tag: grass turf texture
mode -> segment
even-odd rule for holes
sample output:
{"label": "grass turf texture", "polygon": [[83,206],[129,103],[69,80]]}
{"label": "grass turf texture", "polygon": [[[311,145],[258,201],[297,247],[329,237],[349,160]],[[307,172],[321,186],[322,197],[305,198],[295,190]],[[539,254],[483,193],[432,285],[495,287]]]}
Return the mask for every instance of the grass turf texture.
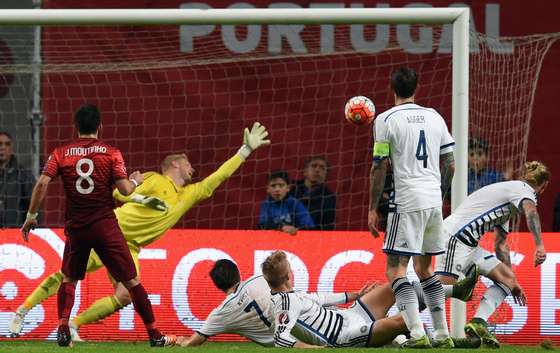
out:
{"label": "grass turf texture", "polygon": [[[16,341],[2,340],[0,343],[0,352],[21,353],[43,353],[62,352],[67,351],[73,353],[96,353],[100,352],[107,353],[129,353],[156,352],[162,349],[165,351],[183,352],[192,351],[192,349],[179,347],[153,348],[149,347],[148,342],[131,342],[127,343],[105,342],[97,342],[77,343],[71,348],[66,348],[58,347],[54,341],[24,341],[20,340]],[[252,343],[207,343],[200,347],[196,348],[197,352],[205,353],[240,352],[271,352],[272,348],[265,348]],[[544,349],[539,346],[503,346],[498,350],[480,348],[475,352],[480,353],[494,353],[498,352],[507,353],[529,353],[538,352],[543,353]],[[339,348],[328,350],[334,352],[346,352],[359,353],[372,352],[371,348]],[[418,350],[390,348],[379,348],[374,351],[393,352],[417,352]],[[468,350],[448,349],[434,349],[438,352],[453,351],[466,351]],[[293,349],[289,352],[298,351],[309,351],[301,349]],[[280,349],[274,349],[274,351],[285,351]]]}

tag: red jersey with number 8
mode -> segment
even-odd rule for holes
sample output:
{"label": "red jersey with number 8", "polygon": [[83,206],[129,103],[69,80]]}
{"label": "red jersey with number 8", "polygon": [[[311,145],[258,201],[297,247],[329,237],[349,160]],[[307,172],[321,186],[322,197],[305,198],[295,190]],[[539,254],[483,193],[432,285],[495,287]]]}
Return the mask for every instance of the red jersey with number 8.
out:
{"label": "red jersey with number 8", "polygon": [[114,182],[119,179],[127,178],[127,173],[121,151],[95,138],[81,138],[69,144],[56,148],[50,156],[43,170],[43,174],[52,178],[61,175],[66,195],[66,206],[65,219],[67,228],[80,228],[103,218],[114,218],[114,204],[112,193]]}

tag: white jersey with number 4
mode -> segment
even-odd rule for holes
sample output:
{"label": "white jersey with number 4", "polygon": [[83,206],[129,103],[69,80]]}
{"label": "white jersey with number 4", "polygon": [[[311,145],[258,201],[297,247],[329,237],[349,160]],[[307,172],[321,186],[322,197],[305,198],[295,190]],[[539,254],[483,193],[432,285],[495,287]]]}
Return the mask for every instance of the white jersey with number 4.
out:
{"label": "white jersey with number 4", "polygon": [[262,275],[251,277],[245,281],[240,283],[236,291],[228,295],[221,304],[210,313],[203,325],[201,329],[196,332],[206,337],[210,337],[218,334],[227,333],[233,333],[238,334],[264,346],[274,346],[273,337],[274,330],[272,326],[274,319],[271,310],[270,288]]}
{"label": "white jersey with number 4", "polygon": [[423,107],[413,103],[406,103],[394,107],[379,115],[375,120],[374,131],[375,143],[389,143],[389,156],[392,163],[394,183],[394,204],[398,213],[422,210],[442,206],[442,200],[440,188],[441,182],[439,163],[439,156],[453,151],[454,141],[450,134],[443,118],[433,109]]}
{"label": "white jersey with number 4", "polygon": [[480,239],[485,233],[492,230],[496,227],[501,227],[504,232],[508,232],[508,222],[511,216],[516,213],[521,207],[521,202],[527,198],[537,204],[537,196],[535,190],[528,184],[522,181],[517,180],[515,181],[508,181],[491,184],[477,190],[471,194],[455,209],[451,215],[444,220],[444,229],[448,236],[456,237],[466,245],[473,247],[477,246]]}

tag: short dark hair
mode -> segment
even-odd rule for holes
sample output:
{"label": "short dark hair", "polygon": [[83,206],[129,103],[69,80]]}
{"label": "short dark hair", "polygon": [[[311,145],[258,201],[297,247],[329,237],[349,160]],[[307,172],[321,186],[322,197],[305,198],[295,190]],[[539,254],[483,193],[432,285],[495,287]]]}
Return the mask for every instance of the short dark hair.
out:
{"label": "short dark hair", "polygon": [[487,154],[488,154],[489,149],[489,145],[487,141],[479,137],[477,137],[469,139],[469,143],[468,146],[469,150],[474,149],[482,149],[486,155]]}
{"label": "short dark hair", "polygon": [[285,184],[290,184],[290,180],[289,176],[287,172],[282,170],[277,170],[279,171],[274,171],[270,173],[269,178],[268,180],[271,181],[278,178],[282,179],[287,183]]}
{"label": "short dark hair", "polygon": [[240,275],[239,270],[235,263],[230,260],[226,259],[221,259],[216,261],[209,274],[215,286],[222,291],[225,292],[240,282]]}
{"label": "short dark hair", "polygon": [[313,155],[306,159],[304,164],[304,168],[307,168],[310,164],[313,161],[317,160],[321,160],[325,162],[327,167],[327,172],[330,168],[330,164],[326,157],[322,155]]}
{"label": "short dark hair", "polygon": [[13,140],[12,135],[6,131],[0,131],[0,135],[4,135],[8,137],[11,140]]}
{"label": "short dark hair", "polygon": [[92,104],[84,104],[76,111],[74,116],[75,124],[80,134],[91,134],[96,133],[98,129],[101,122],[101,118],[100,113],[98,107]]}
{"label": "short dark hair", "polygon": [[417,74],[415,70],[411,68],[407,67],[400,67],[392,72],[391,77],[391,87],[397,96],[401,98],[408,98],[414,95],[417,85]]}

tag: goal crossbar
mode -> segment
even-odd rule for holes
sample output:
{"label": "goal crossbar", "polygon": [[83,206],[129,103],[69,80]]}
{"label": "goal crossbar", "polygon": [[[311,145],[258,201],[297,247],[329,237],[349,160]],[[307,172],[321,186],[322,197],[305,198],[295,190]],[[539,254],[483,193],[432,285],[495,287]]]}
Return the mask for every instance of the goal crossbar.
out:
{"label": "goal crossbar", "polygon": [[4,10],[0,12],[0,25],[157,25],[188,25],[221,24],[229,25],[238,24],[366,24],[377,23],[396,24],[403,23],[431,25],[453,23],[469,9],[463,8],[357,8],[333,9],[307,8],[289,9],[268,9],[112,9],[40,9]]}

